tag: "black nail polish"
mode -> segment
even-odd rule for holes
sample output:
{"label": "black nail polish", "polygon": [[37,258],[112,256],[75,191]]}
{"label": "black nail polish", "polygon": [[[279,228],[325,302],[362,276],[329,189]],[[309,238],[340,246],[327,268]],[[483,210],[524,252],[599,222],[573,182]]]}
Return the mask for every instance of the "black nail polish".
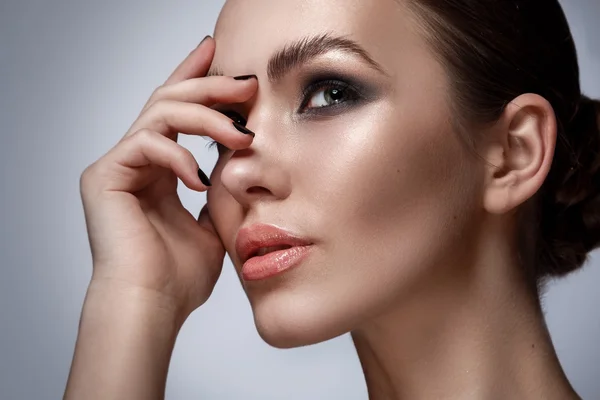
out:
{"label": "black nail polish", "polygon": [[198,175],[202,183],[206,186],[212,186],[210,180],[201,169],[198,169]]}
{"label": "black nail polish", "polygon": [[242,126],[245,126],[247,123],[247,121],[241,116],[237,113],[235,112],[226,111],[223,111],[222,113],[233,121],[237,123]]}
{"label": "black nail polish", "polygon": [[236,80],[248,80],[254,78],[254,79],[258,79],[256,75],[243,75],[241,76],[237,76],[233,78]]}
{"label": "black nail polish", "polygon": [[233,121],[233,125],[236,129],[242,133],[249,135],[250,135],[253,137],[255,137],[255,133],[251,131],[243,126]]}

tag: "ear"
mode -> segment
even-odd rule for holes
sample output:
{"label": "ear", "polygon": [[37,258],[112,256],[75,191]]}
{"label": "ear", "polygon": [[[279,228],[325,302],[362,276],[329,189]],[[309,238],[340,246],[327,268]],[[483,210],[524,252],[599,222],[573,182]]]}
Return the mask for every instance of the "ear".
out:
{"label": "ear", "polygon": [[525,94],[516,98],[506,106],[505,110],[493,130],[491,140],[486,142],[485,157],[490,165],[486,170],[484,198],[484,208],[489,212],[495,214],[502,214],[513,210],[533,196],[540,188],[547,176],[551,166],[556,142],[557,128],[555,113],[549,102],[541,96],[534,94]]}

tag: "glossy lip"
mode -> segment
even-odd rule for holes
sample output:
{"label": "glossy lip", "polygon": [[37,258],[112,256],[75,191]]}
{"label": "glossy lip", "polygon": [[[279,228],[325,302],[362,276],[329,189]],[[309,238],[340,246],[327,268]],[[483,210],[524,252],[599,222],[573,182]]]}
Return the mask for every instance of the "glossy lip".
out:
{"label": "glossy lip", "polygon": [[280,250],[271,252],[262,256],[252,257],[243,264],[242,271],[242,278],[246,281],[257,281],[266,279],[275,276],[300,264],[308,255],[312,247],[313,246],[295,246],[288,249]]}
{"label": "glossy lip", "polygon": [[[236,251],[240,260],[243,265],[242,270],[244,276],[250,280],[263,279],[283,271],[296,264],[306,252],[305,250],[314,243],[312,241],[275,226],[266,224],[255,224],[248,227],[240,229],[236,238],[235,245]],[[258,257],[255,256],[261,247],[290,246],[289,249],[278,250]]]}

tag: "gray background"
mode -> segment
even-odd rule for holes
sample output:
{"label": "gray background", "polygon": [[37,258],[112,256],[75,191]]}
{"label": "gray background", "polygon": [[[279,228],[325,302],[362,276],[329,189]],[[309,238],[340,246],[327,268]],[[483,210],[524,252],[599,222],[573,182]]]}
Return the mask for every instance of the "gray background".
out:
{"label": "gray background", "polygon": [[[80,311],[91,272],[91,263],[78,186],[79,177],[84,168],[106,152],[123,135],[152,91],[213,27],[223,0],[130,1],[4,0],[0,5],[0,266],[0,399],[61,399],[74,348]],[[348,335],[319,345],[291,350],[274,350],[261,341],[255,330],[249,305],[227,259],[222,277],[209,301],[192,315],[182,329],[174,351],[167,387],[167,399],[367,399],[367,394],[358,360]],[[545,299],[547,319],[557,351],[570,380],[585,399],[600,399],[599,347],[600,329],[600,262],[596,252],[584,270],[552,285]],[[600,97],[600,29],[597,25],[600,9],[598,0],[570,0],[564,2],[580,52],[583,88],[590,96]],[[206,171],[212,169],[217,151],[205,150],[206,141],[198,137],[183,139]],[[187,208],[197,214],[205,200],[204,195],[179,190]]]}

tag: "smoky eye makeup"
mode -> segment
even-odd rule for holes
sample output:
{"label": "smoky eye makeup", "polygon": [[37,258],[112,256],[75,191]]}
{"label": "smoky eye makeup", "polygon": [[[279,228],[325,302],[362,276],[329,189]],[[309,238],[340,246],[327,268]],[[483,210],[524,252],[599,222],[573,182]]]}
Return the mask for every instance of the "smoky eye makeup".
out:
{"label": "smoky eye makeup", "polygon": [[309,118],[322,116],[331,117],[348,111],[377,97],[377,90],[375,85],[363,82],[362,80],[347,74],[333,71],[323,70],[304,73],[300,78],[301,86],[299,105],[296,114],[301,118]]}
{"label": "smoky eye makeup", "polygon": [[[296,91],[295,114],[297,120],[317,120],[321,118],[331,118],[348,112],[379,97],[380,92],[376,84],[367,82],[364,78],[358,78],[346,73],[325,69],[319,69],[311,71],[306,71],[296,76],[298,82]],[[238,112],[231,109],[215,109],[239,124],[245,126],[247,122],[244,116]],[[223,154],[230,149],[215,141],[211,140],[207,147],[211,149],[216,146],[219,154]]]}

